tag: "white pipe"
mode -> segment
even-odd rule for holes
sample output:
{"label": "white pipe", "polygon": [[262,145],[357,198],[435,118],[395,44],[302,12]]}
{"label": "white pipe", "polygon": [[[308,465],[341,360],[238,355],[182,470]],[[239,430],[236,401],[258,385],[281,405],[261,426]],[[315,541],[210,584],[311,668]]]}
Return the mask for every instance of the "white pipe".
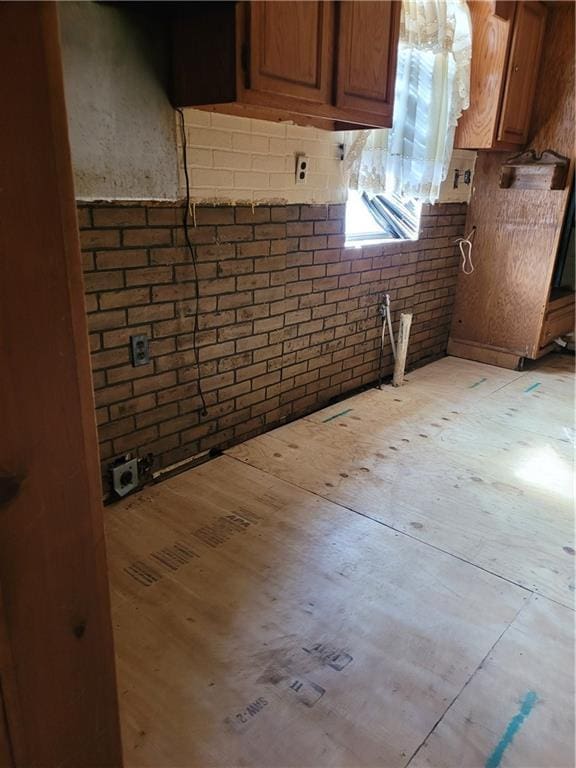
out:
{"label": "white pipe", "polygon": [[397,355],[395,359],[395,364],[392,384],[396,387],[401,386],[403,382],[411,323],[413,317],[411,313],[402,313],[400,317],[400,323],[398,337]]}

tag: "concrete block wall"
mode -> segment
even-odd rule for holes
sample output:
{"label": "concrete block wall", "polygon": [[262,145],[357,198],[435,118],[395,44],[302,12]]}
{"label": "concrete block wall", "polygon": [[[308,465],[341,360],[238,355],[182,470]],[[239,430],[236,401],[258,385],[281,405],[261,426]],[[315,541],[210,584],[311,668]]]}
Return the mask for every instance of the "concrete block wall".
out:
{"label": "concrete block wall", "polygon": [[[197,347],[200,373],[207,404],[207,417],[201,416],[194,338],[196,290],[190,252],[185,245],[182,204],[81,204],[78,209],[85,274],[85,287],[103,473],[112,459],[129,451],[139,455],[154,452],[158,469],[214,447],[223,448],[322,406],[330,399],[377,381],[381,326],[378,308],[383,292],[390,292],[395,321],[402,309],[414,312],[408,363],[412,368],[445,355],[459,261],[454,239],[464,231],[465,204],[424,206],[419,240],[387,243],[354,249],[344,247],[344,205],[284,205],[255,207],[197,207],[197,226],[189,230],[197,260],[199,283]],[[133,368],[130,359],[130,336],[144,332],[150,337],[150,364]],[[384,370],[393,370],[390,347],[384,354]]]}

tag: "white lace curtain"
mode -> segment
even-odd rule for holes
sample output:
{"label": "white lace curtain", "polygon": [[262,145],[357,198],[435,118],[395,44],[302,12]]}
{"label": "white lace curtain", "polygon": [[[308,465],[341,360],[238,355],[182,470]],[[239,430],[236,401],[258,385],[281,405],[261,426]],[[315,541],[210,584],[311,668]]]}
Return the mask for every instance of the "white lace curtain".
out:
{"label": "white lace curtain", "polygon": [[440,185],[446,177],[454,141],[454,134],[458,118],[469,103],[471,40],[470,16],[465,0],[403,0],[395,91],[393,129],[362,131],[357,135],[347,155],[346,162],[350,187],[373,194],[392,192],[424,202],[433,202],[438,198]]}

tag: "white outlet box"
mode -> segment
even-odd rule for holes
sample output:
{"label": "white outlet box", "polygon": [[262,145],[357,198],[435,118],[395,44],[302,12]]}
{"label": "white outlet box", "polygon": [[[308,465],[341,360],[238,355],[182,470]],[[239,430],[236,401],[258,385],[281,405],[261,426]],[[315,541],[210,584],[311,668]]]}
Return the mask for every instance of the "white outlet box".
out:
{"label": "white outlet box", "polygon": [[303,154],[298,154],[296,157],[295,182],[297,184],[306,184],[309,167],[309,160],[307,155]]}

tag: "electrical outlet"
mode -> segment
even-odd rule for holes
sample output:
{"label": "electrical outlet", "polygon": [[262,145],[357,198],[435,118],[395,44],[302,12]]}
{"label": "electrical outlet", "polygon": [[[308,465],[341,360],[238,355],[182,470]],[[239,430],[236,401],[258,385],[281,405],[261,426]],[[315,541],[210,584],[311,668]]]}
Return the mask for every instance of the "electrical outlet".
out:
{"label": "electrical outlet", "polygon": [[453,189],[458,189],[461,181],[467,185],[471,185],[472,175],[472,169],[468,168],[464,170],[456,169],[454,170],[453,185]]}
{"label": "electrical outlet", "polygon": [[112,486],[115,493],[118,497],[122,497],[128,494],[138,486],[138,459],[119,459],[111,468]]}
{"label": "electrical outlet", "polygon": [[149,353],[149,341],[147,335],[144,334],[140,335],[135,335],[130,337],[132,357],[132,365],[135,367],[142,366],[148,364],[150,360]]}
{"label": "electrical outlet", "polygon": [[309,165],[308,156],[304,154],[297,154],[296,159],[295,184],[305,184],[307,180],[307,176],[308,170]]}

